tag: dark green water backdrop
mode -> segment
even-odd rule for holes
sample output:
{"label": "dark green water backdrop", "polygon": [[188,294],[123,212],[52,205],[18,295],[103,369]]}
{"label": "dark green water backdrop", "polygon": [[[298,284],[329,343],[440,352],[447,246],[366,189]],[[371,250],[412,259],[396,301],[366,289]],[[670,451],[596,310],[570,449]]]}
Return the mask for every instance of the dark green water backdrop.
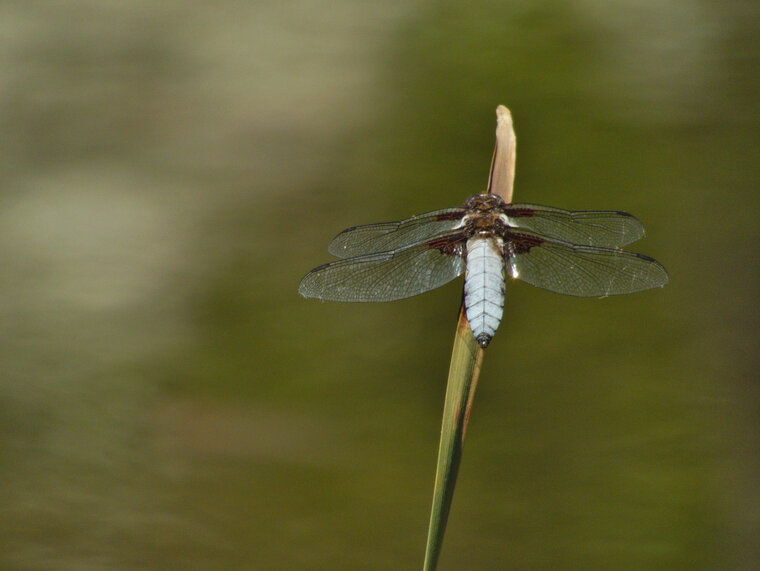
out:
{"label": "dark green water backdrop", "polygon": [[515,200],[568,208],[629,210],[643,220],[648,236],[632,248],[660,259],[672,276],[666,289],[602,300],[580,300],[510,283],[502,326],[486,354],[440,567],[444,570],[548,569],[747,569],[760,567],[760,388],[758,384],[758,182],[760,178],[760,8],[750,1],[340,2],[76,2],[0,2],[0,568],[27,570],[131,569],[374,570],[421,569],[447,369],[462,283],[394,304],[327,304],[299,298],[296,285],[307,270],[328,260],[327,242],[345,226],[395,219],[460,203],[486,186],[498,103],[512,109],[518,140]]}

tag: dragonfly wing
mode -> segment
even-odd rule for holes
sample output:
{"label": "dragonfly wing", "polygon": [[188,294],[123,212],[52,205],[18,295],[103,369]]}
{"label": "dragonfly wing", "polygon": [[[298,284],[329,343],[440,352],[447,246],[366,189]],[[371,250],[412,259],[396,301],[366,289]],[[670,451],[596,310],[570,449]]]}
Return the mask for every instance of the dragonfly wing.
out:
{"label": "dragonfly wing", "polygon": [[640,221],[628,213],[616,211],[569,211],[551,207],[528,204],[510,204],[505,211],[509,219],[508,225],[528,230],[547,238],[580,245],[613,248],[617,248],[636,241],[643,237],[644,229]]}
{"label": "dragonfly wing", "polygon": [[520,279],[532,285],[562,294],[583,297],[600,297],[630,293],[663,286],[668,282],[667,272],[659,262],[645,255],[612,248],[600,248],[547,240],[538,235],[513,233],[506,242],[507,268],[514,278]]}
{"label": "dragonfly wing", "polygon": [[456,228],[465,212],[464,208],[450,208],[412,217],[404,221],[373,224],[353,227],[344,230],[333,239],[328,248],[329,252],[336,257],[347,258],[374,253],[385,252],[419,244]]}
{"label": "dragonfly wing", "polygon": [[393,251],[367,255],[335,261],[315,268],[304,277],[298,289],[302,296],[331,301],[354,302],[379,302],[392,301],[411,297],[441,286],[461,275],[464,270],[464,259],[454,251],[453,235],[451,241],[433,248],[428,243]]}

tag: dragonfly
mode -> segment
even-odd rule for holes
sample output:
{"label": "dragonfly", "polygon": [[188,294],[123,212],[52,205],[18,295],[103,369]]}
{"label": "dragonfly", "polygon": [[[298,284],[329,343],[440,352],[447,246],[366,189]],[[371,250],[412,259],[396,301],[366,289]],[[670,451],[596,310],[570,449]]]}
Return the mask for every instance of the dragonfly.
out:
{"label": "dragonfly", "polygon": [[469,325],[480,347],[486,348],[495,334],[503,314],[506,278],[518,279],[534,286],[562,294],[580,297],[602,297],[636,292],[664,286],[669,280],[665,267],[651,257],[621,248],[644,237],[644,229],[640,221],[629,213],[617,211],[572,211],[532,204],[507,203],[497,194],[475,194],[467,199],[464,206],[433,211],[404,220],[351,227],[338,234],[329,245],[328,252],[341,259],[314,268],[301,281],[299,291],[304,297],[343,302],[388,302],[411,297],[442,286],[464,273],[464,304]]}

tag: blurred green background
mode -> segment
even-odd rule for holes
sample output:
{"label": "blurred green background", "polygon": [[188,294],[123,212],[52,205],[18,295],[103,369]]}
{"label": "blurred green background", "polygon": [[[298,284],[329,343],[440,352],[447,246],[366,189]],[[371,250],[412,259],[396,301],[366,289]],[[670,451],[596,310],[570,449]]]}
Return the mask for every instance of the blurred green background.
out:
{"label": "blurred green background", "polygon": [[758,386],[758,181],[760,177],[760,6],[752,1],[580,2],[232,2],[69,1],[0,3],[0,522],[0,568],[29,570],[130,569],[376,570],[421,569],[447,369],[462,283],[394,304],[328,304],[299,298],[296,285],[307,270],[328,260],[327,243],[344,226],[395,219],[459,204],[486,185],[498,103],[512,109],[518,140],[515,200],[568,208],[627,210],[643,220],[649,236],[632,248],[660,259],[672,276],[666,289],[601,300],[580,300],[511,282],[502,326],[486,353],[440,569],[760,569],[760,390]]}

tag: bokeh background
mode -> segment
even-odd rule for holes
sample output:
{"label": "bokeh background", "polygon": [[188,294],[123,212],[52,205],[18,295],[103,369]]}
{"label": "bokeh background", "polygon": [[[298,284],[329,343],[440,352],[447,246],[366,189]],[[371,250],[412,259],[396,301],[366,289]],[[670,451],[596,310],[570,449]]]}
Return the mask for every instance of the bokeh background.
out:
{"label": "bokeh background", "polygon": [[633,248],[662,260],[672,279],[665,289],[603,300],[580,300],[510,283],[503,324],[485,356],[440,569],[747,569],[760,567],[760,391],[758,387],[758,181],[760,177],[760,6],[751,0],[474,2],[348,1],[98,1],[0,2],[0,568],[29,570],[128,569],[376,570],[421,569],[448,363],[462,282],[397,304],[329,304],[299,298],[296,285],[307,270],[328,260],[327,243],[344,226],[396,219],[460,203],[486,185],[498,103],[511,107],[518,137],[516,200],[569,208],[627,210],[642,218],[649,235]]}

